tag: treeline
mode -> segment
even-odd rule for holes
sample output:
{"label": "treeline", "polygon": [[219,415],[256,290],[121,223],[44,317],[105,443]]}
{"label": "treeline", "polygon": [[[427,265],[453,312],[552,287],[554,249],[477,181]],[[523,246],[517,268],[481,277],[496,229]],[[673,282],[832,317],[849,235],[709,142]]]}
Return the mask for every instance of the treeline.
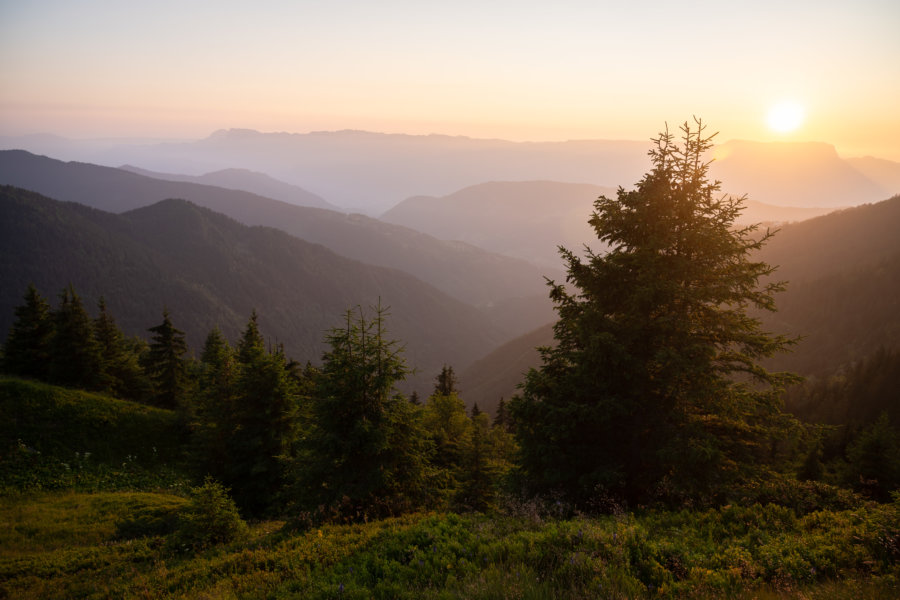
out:
{"label": "treeline", "polygon": [[810,425],[812,436],[811,447],[799,474],[802,478],[819,480],[850,487],[881,500],[888,500],[891,491],[900,488],[900,352],[881,348],[872,355],[849,366],[831,377],[811,380],[788,390],[785,396],[785,407]]}
{"label": "treeline", "polygon": [[291,360],[279,345],[266,344],[253,312],[239,340],[233,345],[217,330],[210,331],[198,359],[190,357],[184,336],[164,310],[162,324],[149,328],[150,342],[122,335],[101,299],[97,317],[91,319],[72,285],[64,289],[54,310],[33,285],[28,287],[4,347],[2,366],[7,374],[97,391],[177,411],[187,434],[184,465],[199,481],[210,475],[228,487],[244,514],[255,515],[288,511],[305,521],[373,518],[423,508],[484,510],[493,506],[514,458],[515,444],[504,416],[493,421],[475,406],[469,415],[458,393],[456,376],[449,365],[437,375],[433,392],[424,401],[398,393],[394,386],[409,373],[396,341],[386,338],[386,310],[378,305],[370,319],[362,310],[346,312],[343,325],[330,331],[319,368]]}

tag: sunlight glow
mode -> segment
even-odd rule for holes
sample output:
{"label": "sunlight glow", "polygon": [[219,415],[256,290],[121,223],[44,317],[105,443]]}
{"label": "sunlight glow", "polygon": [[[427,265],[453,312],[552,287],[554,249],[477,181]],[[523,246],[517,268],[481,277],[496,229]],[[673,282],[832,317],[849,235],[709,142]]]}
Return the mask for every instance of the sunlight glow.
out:
{"label": "sunlight glow", "polygon": [[772,107],[767,114],[766,120],[769,128],[778,133],[788,133],[793,131],[800,127],[803,123],[805,118],[805,111],[802,105],[793,101],[785,101],[777,104]]}

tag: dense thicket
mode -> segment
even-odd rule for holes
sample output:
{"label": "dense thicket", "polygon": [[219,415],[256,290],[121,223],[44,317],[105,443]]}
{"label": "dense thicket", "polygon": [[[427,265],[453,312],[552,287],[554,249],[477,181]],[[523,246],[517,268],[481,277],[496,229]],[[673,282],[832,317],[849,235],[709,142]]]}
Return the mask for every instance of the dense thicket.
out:
{"label": "dense thicket", "polygon": [[588,250],[585,259],[561,247],[568,272],[566,284],[549,283],[559,318],[554,328],[555,346],[542,349],[543,366],[528,373],[522,393],[511,404],[527,485],[537,491],[559,491],[583,504],[602,493],[633,501],[644,501],[655,497],[700,499],[720,493],[753,475],[769,457],[772,440],[780,433],[779,391],[789,376],[771,373],[760,367],[758,361],[788,347],[792,340],[764,332],[746,308],[774,309],[773,294],[783,288],[778,282],[760,283],[774,269],[750,258],[771,236],[770,232],[758,234],[755,227],[733,228],[743,199],[718,196],[718,183],[708,181],[704,155],[712,144],[699,120],[695,128],[683,125],[683,145],[676,144],[671,133],[662,132],[650,154],[654,168],[630,192],[620,188],[616,200],[600,196],[590,221],[600,242],[610,247],[603,255]]}

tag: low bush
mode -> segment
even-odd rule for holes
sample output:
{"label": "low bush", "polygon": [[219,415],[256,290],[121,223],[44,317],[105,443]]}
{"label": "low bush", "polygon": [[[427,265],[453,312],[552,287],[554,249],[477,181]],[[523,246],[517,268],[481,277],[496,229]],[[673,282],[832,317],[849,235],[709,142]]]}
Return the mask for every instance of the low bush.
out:
{"label": "low bush", "polygon": [[220,484],[208,477],[204,483],[191,491],[189,503],[178,515],[175,525],[175,530],[169,545],[177,550],[201,550],[219,544],[226,544],[246,539],[248,532],[247,525],[240,516],[234,501],[229,497],[226,489]]}

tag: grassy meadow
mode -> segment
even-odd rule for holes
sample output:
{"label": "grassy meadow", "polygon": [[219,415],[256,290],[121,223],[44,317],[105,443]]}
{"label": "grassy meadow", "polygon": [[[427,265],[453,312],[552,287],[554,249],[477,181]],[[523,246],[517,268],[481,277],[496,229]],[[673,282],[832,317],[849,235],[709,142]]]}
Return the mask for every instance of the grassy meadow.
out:
{"label": "grassy meadow", "polygon": [[[560,503],[508,498],[492,513],[419,513],[363,523],[302,526],[303,519],[261,520],[243,524],[224,543],[205,534],[227,510],[214,503],[198,504],[198,491],[183,472],[184,457],[178,454],[178,421],[174,413],[101,396],[11,378],[0,380],[2,455],[0,459],[0,598],[487,598],[896,598],[900,593],[900,499],[882,505],[814,482],[776,490],[749,490],[729,506],[702,510],[611,509],[606,516],[579,515]],[[792,499],[785,505],[768,504],[767,496]]]}

